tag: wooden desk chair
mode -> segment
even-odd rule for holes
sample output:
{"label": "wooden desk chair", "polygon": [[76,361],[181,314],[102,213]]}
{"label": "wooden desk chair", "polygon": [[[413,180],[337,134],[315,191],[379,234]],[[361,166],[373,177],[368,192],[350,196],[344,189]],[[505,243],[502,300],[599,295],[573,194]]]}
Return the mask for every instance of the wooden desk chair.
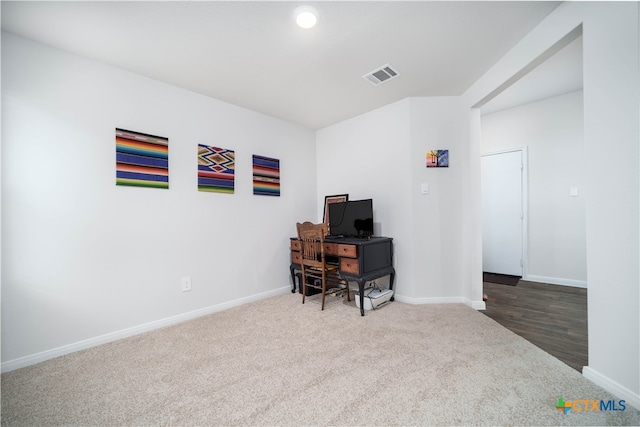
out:
{"label": "wooden desk chair", "polygon": [[[350,296],[348,283],[339,277],[337,265],[327,264],[326,260],[324,239],[328,232],[328,227],[326,223],[316,224],[308,222],[297,223],[297,227],[298,237],[301,243],[302,296],[302,303],[304,304],[308,286],[320,290],[322,295],[322,310],[324,310],[325,298],[328,288],[327,284],[337,284],[341,283],[346,285],[346,289],[348,301],[350,301]],[[315,284],[319,281],[319,285]]]}

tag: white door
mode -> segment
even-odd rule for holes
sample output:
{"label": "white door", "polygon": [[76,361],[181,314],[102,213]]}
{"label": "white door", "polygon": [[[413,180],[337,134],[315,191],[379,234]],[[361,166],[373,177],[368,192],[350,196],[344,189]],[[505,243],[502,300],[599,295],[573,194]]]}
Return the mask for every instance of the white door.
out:
{"label": "white door", "polygon": [[481,161],[483,233],[483,271],[494,273],[522,276],[523,272],[523,155],[521,150],[483,155]]}

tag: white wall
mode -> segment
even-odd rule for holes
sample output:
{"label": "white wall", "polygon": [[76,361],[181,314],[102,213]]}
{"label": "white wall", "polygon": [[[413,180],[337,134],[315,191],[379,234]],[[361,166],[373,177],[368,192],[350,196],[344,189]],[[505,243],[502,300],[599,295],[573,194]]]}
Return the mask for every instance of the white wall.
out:
{"label": "white wall", "polygon": [[[639,52],[638,31],[639,10],[637,2],[565,2],[558,7],[463,95],[464,106],[472,107],[527,66],[578,26],[583,24],[584,108],[584,139],[586,158],[586,186],[590,192],[586,201],[587,269],[589,282],[588,305],[589,343],[589,366],[582,369],[585,376],[634,406],[640,408],[640,237],[639,205],[640,191],[640,127]],[[465,194],[471,199],[479,189],[479,185],[473,183],[473,178],[479,179],[479,158],[470,145],[470,170],[474,173]],[[478,110],[471,112],[467,128],[470,144],[479,143]],[[472,216],[480,216],[480,201],[473,198]],[[481,242],[481,236],[474,230],[474,248]],[[471,256],[468,261],[470,265],[477,265],[477,257]],[[465,225],[477,230],[470,217]],[[474,282],[473,288],[481,288],[481,283]],[[604,152],[604,157],[595,155]]]}
{"label": "white wall", "polygon": [[[465,178],[467,159],[463,152],[460,125],[462,118],[459,97],[437,97],[433,98],[410,98],[381,108],[335,125],[317,131],[318,175],[318,194],[348,193],[351,199],[372,197],[374,201],[374,215],[381,234],[394,238],[397,300],[411,303],[463,302],[474,306],[483,305],[479,294],[475,300],[463,297],[466,280],[462,254],[464,250],[464,230],[460,228],[464,209],[460,188]],[[425,156],[428,149],[448,149],[450,154],[450,168],[427,169]],[[430,195],[421,195],[421,183],[429,183]]]}
{"label": "white wall", "polygon": [[[410,146],[409,123],[409,100],[403,100],[346,121],[316,131],[316,148],[319,197],[336,194],[349,194],[349,200],[373,198],[374,232],[378,235],[394,238],[394,265],[396,269],[395,287],[396,293],[404,295],[413,293],[413,264],[412,233],[408,226],[413,220],[412,216],[410,179],[411,173],[410,161],[406,155]],[[317,218],[322,220],[322,213],[320,208]],[[383,285],[387,283],[383,280],[379,283]]]}
{"label": "white wall", "polygon": [[[311,130],[81,58],[3,32],[2,49],[2,369],[9,369],[189,316],[289,290],[289,236],[295,234],[295,221],[314,215],[317,208],[314,134]],[[170,190],[115,186],[115,131],[116,127],[169,137]],[[197,192],[196,150],[199,143],[234,149],[236,156],[235,195]],[[281,159],[281,197],[269,197],[252,195],[252,153]],[[181,276],[192,276],[193,291],[181,294],[179,285]]]}
{"label": "white wall", "polygon": [[[586,287],[587,279],[586,252],[586,224],[585,205],[587,194],[585,171],[586,154],[584,149],[583,94],[582,90],[482,116],[482,153],[488,153],[528,146],[528,257],[524,279],[552,283]],[[578,187],[578,197],[570,197],[570,187]]]}
{"label": "white wall", "polygon": [[[460,103],[460,97],[435,97],[431,98],[411,98],[411,149],[409,153],[412,169],[411,181],[405,184],[411,188],[413,208],[413,223],[405,225],[411,228],[414,241],[414,279],[416,286],[414,297],[416,302],[447,302],[458,301],[460,296],[464,294],[464,269],[462,265],[463,231],[459,225],[462,221],[463,209],[463,201],[459,189],[463,182],[466,160],[462,146]],[[433,149],[449,149],[449,168],[426,168],[426,152]],[[423,183],[429,185],[429,195],[422,194],[421,187]]]}
{"label": "white wall", "polygon": [[[633,405],[640,409],[640,211],[639,207],[640,187],[639,147],[640,135],[639,119],[640,115],[639,60],[640,53],[638,24],[639,6],[638,2],[609,4],[605,2],[592,5],[585,11],[584,44],[585,148],[587,154],[587,170],[594,171],[587,178],[589,193],[587,200],[587,249],[589,288],[588,300],[589,312],[589,368],[584,374],[606,385],[610,382],[634,393]],[[605,156],[595,156],[605,149]]]}

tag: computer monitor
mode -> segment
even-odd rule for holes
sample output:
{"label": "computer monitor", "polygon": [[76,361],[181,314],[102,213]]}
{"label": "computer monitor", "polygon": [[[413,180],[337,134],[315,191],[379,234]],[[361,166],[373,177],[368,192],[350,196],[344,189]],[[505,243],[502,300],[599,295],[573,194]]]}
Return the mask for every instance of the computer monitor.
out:
{"label": "computer monitor", "polygon": [[372,199],[359,200],[342,202],[329,204],[329,231],[331,236],[358,237],[369,237],[373,235],[373,214]]}

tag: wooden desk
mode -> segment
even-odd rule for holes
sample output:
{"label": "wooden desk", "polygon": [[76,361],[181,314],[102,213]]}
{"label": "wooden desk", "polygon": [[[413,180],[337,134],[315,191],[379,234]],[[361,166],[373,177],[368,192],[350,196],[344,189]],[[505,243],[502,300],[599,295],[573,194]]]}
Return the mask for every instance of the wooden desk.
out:
{"label": "wooden desk", "polygon": [[[339,266],[339,273],[344,279],[358,282],[361,315],[364,316],[364,290],[365,282],[377,279],[384,276],[390,275],[389,288],[393,289],[395,270],[393,266],[393,238],[385,237],[357,238],[336,238],[328,236],[325,240],[325,254],[333,257],[333,261]],[[295,270],[300,270],[300,243],[297,238],[290,238],[291,259],[290,270],[293,283],[292,292],[295,292],[296,282]],[[299,291],[302,292],[301,276],[297,276],[300,278]]]}

